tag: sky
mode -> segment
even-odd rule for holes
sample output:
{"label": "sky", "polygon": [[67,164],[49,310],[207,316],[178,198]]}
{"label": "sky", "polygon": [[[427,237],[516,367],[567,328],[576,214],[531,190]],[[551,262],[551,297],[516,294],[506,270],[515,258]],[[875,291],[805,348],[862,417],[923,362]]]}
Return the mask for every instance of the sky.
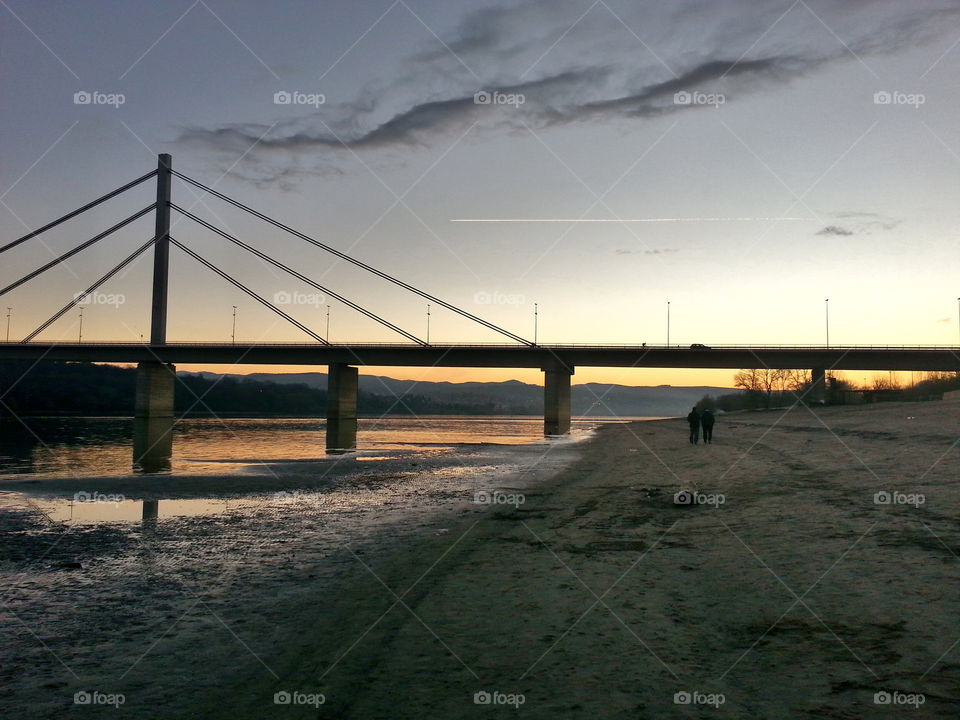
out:
{"label": "sky", "polygon": [[[48,2],[4,0],[0,3],[0,144],[0,243],[6,243],[156,167],[157,153],[171,153],[175,169],[376,268],[522,336],[543,343],[665,344],[679,344],[821,344],[848,345],[959,344],[960,172],[960,0],[737,0],[654,2],[615,0],[279,2]],[[427,302],[175,179],[173,202],[416,336],[427,336]],[[317,332],[336,342],[396,342],[404,338],[174,212],[171,235],[254,290]],[[174,247],[171,258],[169,340],[223,340],[240,341],[309,340],[306,335]],[[10,315],[11,339],[21,339],[153,235],[149,214],[0,299],[0,312]],[[150,250],[101,287],[83,308],[83,340],[136,340],[149,334]],[[150,182],[0,256],[2,287],[153,202],[155,187]],[[731,385],[732,371],[579,368],[573,380],[632,384]],[[498,342],[507,339],[434,305],[429,316],[431,342]],[[539,371],[378,368],[368,371],[400,378],[541,381]],[[71,341],[81,336],[79,305],[36,338]],[[308,368],[206,366],[211,371],[300,371]]]}

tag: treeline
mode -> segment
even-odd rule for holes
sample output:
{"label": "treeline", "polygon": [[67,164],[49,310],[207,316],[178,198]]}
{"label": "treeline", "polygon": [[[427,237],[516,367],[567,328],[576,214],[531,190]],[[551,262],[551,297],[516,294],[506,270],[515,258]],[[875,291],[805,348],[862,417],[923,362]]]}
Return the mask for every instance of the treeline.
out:
{"label": "treeline", "polygon": [[[136,368],[86,363],[43,361],[0,361],[0,415],[132,415],[134,411]],[[179,374],[175,389],[175,412],[188,415],[323,416],[327,412],[327,391],[302,384],[286,384],[229,378],[213,379],[191,374]],[[360,391],[358,395],[358,412],[365,415],[399,414],[524,414],[521,408],[504,408],[491,402],[444,402],[418,395],[405,395],[399,400],[393,396]]]}
{"label": "treeline", "polygon": [[[735,376],[735,386],[741,388],[741,392],[725,394],[715,398],[706,394],[697,404],[698,410],[708,409],[728,411],[791,406],[797,402],[813,404],[809,393],[812,383],[811,371],[795,370],[748,369],[739,371]],[[858,385],[838,373],[831,373],[826,380],[825,402],[832,405],[849,404],[859,404],[889,401],[925,401],[942,399],[943,393],[960,389],[960,373],[946,372],[930,372],[921,374],[920,379],[912,384],[901,385],[891,375],[885,378],[877,375],[871,382]]]}

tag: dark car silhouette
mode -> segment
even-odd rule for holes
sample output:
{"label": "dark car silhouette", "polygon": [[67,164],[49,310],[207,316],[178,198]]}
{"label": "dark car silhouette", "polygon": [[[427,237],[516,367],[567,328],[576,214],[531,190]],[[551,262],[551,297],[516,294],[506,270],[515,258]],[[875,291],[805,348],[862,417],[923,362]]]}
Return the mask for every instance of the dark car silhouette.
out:
{"label": "dark car silhouette", "polygon": [[695,344],[691,344],[690,349],[696,349],[700,350],[705,349],[711,349],[710,347],[703,344],[697,343],[693,343]]}

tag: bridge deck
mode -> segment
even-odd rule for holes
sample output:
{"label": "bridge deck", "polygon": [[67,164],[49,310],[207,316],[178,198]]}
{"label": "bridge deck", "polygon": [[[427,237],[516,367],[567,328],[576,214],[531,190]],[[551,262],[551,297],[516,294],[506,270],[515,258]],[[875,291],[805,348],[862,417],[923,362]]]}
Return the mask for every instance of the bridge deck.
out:
{"label": "bridge deck", "polygon": [[249,364],[328,365],[334,363],[375,366],[538,368],[563,367],[641,367],[731,369],[764,367],[775,368],[822,368],[844,370],[960,371],[960,347],[928,346],[858,346],[836,347],[794,346],[715,346],[702,348],[624,345],[514,345],[438,344],[427,346],[408,344],[380,344],[324,345],[316,343],[208,343],[184,342],[155,345],[140,343],[0,343],[0,359],[55,360],[131,363],[150,361],[181,364]]}

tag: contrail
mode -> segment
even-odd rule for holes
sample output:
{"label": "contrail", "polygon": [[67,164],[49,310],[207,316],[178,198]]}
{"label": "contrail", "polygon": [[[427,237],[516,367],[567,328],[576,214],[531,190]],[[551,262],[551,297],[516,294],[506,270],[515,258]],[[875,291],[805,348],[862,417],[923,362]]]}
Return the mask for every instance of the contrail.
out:
{"label": "contrail", "polygon": [[790,217],[685,217],[683,218],[584,218],[462,218],[450,219],[450,222],[473,223],[667,223],[700,222],[747,221],[793,221],[808,220],[812,218]]}

